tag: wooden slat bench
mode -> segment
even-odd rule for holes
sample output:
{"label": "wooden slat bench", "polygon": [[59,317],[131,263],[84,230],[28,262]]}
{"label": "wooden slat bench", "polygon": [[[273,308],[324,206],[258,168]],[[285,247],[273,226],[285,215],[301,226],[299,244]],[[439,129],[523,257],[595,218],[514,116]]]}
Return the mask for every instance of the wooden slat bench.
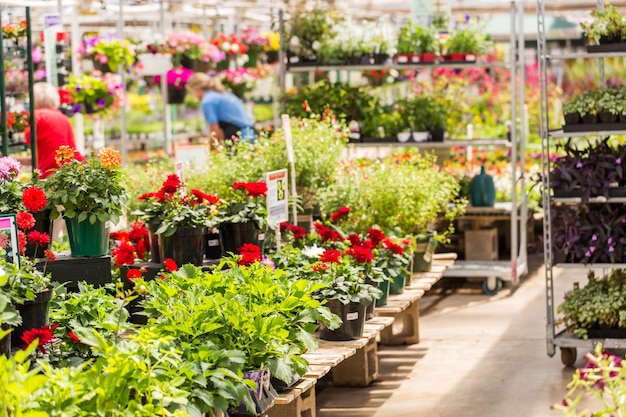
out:
{"label": "wooden slat bench", "polygon": [[387,305],[375,308],[375,315],[383,317],[390,317],[394,319],[394,324],[381,331],[380,336],[380,343],[384,345],[398,345],[419,343],[419,301],[428,290],[441,279],[445,270],[454,263],[457,254],[434,254],[431,271],[412,274],[411,281],[405,288],[403,294],[389,295]]}

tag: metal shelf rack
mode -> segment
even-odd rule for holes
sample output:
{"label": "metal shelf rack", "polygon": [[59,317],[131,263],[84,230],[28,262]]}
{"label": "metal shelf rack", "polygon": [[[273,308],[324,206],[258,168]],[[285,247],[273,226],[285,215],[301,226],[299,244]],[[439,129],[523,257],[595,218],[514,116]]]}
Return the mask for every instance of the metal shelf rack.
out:
{"label": "metal shelf rack", "polygon": [[[526,141],[525,132],[526,118],[524,110],[525,97],[524,46],[525,42],[523,24],[524,9],[522,1],[510,1],[511,26],[510,41],[510,62],[488,62],[480,60],[473,62],[445,62],[387,65],[341,65],[287,66],[284,61],[285,41],[282,35],[279,61],[281,94],[285,96],[285,73],[309,73],[313,74],[317,71],[358,71],[388,69],[437,68],[487,68],[491,67],[508,68],[511,76],[511,114],[512,126],[510,139],[449,140],[442,142],[379,143],[374,142],[349,145],[348,152],[352,149],[371,147],[411,147],[437,149],[465,146],[483,147],[494,146],[505,147],[511,150],[510,164],[512,189],[517,191],[512,192],[512,199],[508,210],[503,215],[510,219],[511,256],[509,260],[501,261],[457,261],[453,267],[446,270],[443,277],[486,277],[486,291],[492,294],[498,291],[502,286],[503,281],[517,283],[520,276],[527,272],[527,237],[526,226],[528,219],[527,196],[524,177]],[[281,33],[284,33],[282,21],[282,13],[280,13]]]}
{"label": "metal shelf rack", "polygon": [[[542,145],[542,172],[543,184],[542,196],[544,211],[544,249],[547,319],[546,334],[547,354],[551,357],[555,355],[557,346],[560,350],[562,363],[570,367],[575,363],[577,355],[576,348],[587,348],[591,349],[598,343],[603,343],[604,347],[617,348],[626,348],[626,339],[588,339],[584,340],[571,333],[556,328],[556,315],[554,299],[554,268],[597,270],[608,270],[626,268],[626,264],[607,263],[589,264],[555,263],[553,255],[552,238],[551,207],[552,203],[581,203],[581,198],[555,198],[550,195],[550,163],[549,154],[552,139],[558,139],[578,137],[604,137],[612,135],[626,135],[626,130],[616,130],[577,132],[564,132],[560,129],[552,131],[548,129],[549,116],[548,111],[548,78],[547,73],[548,61],[572,59],[598,59],[602,62],[603,58],[626,57],[626,52],[594,53],[579,52],[560,54],[549,54],[547,50],[545,0],[537,0],[538,47],[540,101],[540,130]],[[618,197],[607,198],[601,197],[593,197],[589,203],[611,203],[622,204],[626,203],[626,198]],[[599,79],[604,82],[604,67],[599,65]],[[597,0],[597,9],[602,10],[604,6],[604,0]]]}

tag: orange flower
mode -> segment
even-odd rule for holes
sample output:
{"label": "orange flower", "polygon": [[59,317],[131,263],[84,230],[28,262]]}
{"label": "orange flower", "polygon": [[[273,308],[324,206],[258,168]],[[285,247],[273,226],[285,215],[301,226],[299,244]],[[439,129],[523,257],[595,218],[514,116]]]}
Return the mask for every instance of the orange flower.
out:
{"label": "orange flower", "polygon": [[111,148],[103,148],[98,152],[98,156],[103,167],[109,169],[113,169],[118,167],[122,165],[122,160],[120,152]]}
{"label": "orange flower", "polygon": [[66,145],[62,145],[57,149],[55,157],[55,162],[59,165],[63,165],[74,160],[74,149]]}

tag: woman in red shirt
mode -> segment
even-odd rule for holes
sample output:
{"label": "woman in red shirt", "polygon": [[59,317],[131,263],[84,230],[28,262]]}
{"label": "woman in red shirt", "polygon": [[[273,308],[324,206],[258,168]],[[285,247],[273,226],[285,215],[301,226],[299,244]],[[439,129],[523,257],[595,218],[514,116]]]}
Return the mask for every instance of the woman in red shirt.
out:
{"label": "woman in red shirt", "polygon": [[[52,174],[58,167],[55,161],[56,150],[62,145],[66,145],[76,149],[73,129],[68,117],[59,110],[60,101],[58,89],[49,83],[41,82],[33,84],[37,152],[37,167],[41,172],[41,178],[45,178]],[[79,160],[83,161],[83,156],[75,149],[75,157]],[[30,131],[28,128],[25,133],[26,140],[30,143]]]}

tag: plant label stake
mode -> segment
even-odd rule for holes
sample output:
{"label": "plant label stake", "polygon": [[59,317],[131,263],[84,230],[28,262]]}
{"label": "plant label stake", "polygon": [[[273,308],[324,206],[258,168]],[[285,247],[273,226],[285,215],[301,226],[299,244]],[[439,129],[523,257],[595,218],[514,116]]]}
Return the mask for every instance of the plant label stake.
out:
{"label": "plant label stake", "polygon": [[[265,173],[265,181],[267,185],[267,196],[266,201],[268,217],[267,221],[278,225],[289,220],[288,189],[288,180],[287,169],[283,169],[276,171]],[[275,231],[277,244],[277,249],[280,249],[280,227],[276,227]]]}
{"label": "plant label stake", "polygon": [[292,205],[293,225],[297,225],[297,208],[295,202],[297,198],[296,179],[295,162],[295,158],[292,138],[290,120],[289,115],[283,114],[281,117],[285,139],[286,145],[288,162],[290,166],[291,176],[291,186],[292,190],[291,193],[294,198],[294,202]]}

